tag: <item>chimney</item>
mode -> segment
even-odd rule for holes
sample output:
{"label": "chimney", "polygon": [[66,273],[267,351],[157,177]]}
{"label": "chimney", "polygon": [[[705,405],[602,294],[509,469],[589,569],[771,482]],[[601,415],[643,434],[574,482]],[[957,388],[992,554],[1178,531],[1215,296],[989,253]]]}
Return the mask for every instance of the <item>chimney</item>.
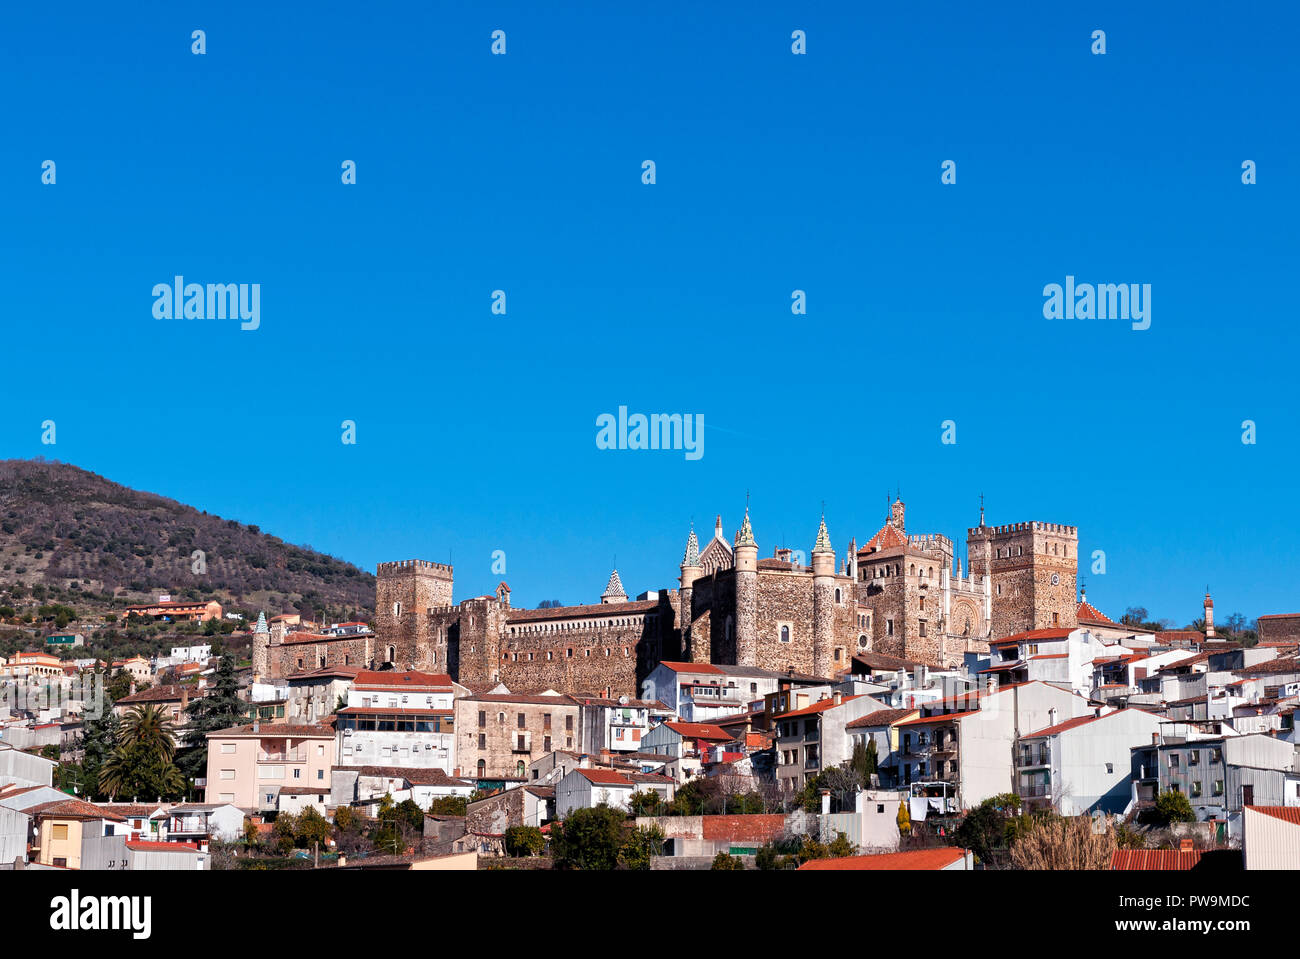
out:
{"label": "chimney", "polygon": [[183,713],[187,710],[189,698],[189,692],[188,687],[182,686],[181,693],[181,712]]}
{"label": "chimney", "polygon": [[590,755],[583,753],[585,754],[580,755],[578,764],[579,768],[587,769],[591,767]]}
{"label": "chimney", "polygon": [[1194,849],[1194,844],[1192,838],[1181,838],[1179,845],[1179,852],[1192,852]]}
{"label": "chimney", "polygon": [[989,676],[986,682],[986,695],[992,695],[998,691],[998,681],[995,673]]}
{"label": "chimney", "polygon": [[830,791],[824,788],[821,792],[821,811],[822,815],[828,815],[830,812]]}
{"label": "chimney", "polygon": [[1152,733],[1152,745],[1159,745],[1160,741],[1160,734],[1158,731]]}
{"label": "chimney", "polygon": [[838,690],[833,694],[832,701],[833,706],[837,706],[841,705],[842,701],[842,695]]}

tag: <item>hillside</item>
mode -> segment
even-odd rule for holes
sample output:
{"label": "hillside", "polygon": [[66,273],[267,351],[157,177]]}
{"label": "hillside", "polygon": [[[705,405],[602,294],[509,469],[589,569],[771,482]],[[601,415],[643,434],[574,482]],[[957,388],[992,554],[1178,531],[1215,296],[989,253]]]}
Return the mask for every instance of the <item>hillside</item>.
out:
{"label": "hillside", "polygon": [[[72,465],[43,460],[0,460],[0,599],[19,610],[37,600],[73,605],[80,623],[130,603],[148,601],[168,592],[174,600],[215,598],[231,611],[324,612],[327,618],[368,617],[374,600],[375,576],[355,566],[307,547],[292,545],[235,520],[218,517],[155,494],[130,489]],[[191,571],[194,550],[205,553],[206,573]]]}

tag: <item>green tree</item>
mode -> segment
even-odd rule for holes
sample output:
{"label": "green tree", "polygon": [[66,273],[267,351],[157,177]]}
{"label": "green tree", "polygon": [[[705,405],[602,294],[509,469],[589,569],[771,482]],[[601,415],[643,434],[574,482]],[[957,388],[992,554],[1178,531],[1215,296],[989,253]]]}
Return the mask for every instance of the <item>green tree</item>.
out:
{"label": "green tree", "polygon": [[656,825],[646,828],[639,828],[628,830],[618,858],[620,868],[631,870],[649,871],[652,857],[662,854],[664,834]]}
{"label": "green tree", "polygon": [[423,831],[424,812],[418,804],[408,797],[395,807],[396,818],[409,828],[418,831]]}
{"label": "green tree", "polygon": [[299,847],[311,848],[316,844],[326,848],[331,836],[331,828],[329,822],[313,807],[308,806],[297,818],[296,827],[294,835],[296,843]]}
{"label": "green tree", "polygon": [[429,815],[452,816],[462,816],[466,815],[467,798],[460,796],[448,796],[435,799],[430,804]]}
{"label": "green tree", "polygon": [[626,818],[622,812],[605,805],[575,810],[552,830],[552,849],[556,867],[564,869],[608,871],[617,868],[624,840]]}
{"label": "green tree", "polygon": [[188,727],[184,740],[185,750],[177,764],[190,779],[206,775],[207,761],[207,735],[212,732],[233,727],[243,723],[248,713],[248,705],[238,696],[239,688],[232,656],[222,655],[218,665],[211,690],[206,696],[192,700],[188,708]]}
{"label": "green tree", "polygon": [[1148,817],[1152,823],[1162,827],[1166,827],[1173,823],[1196,822],[1196,817],[1189,800],[1185,794],[1175,790],[1167,790],[1158,796],[1152,814]]}
{"label": "green tree", "polygon": [[628,799],[629,809],[632,815],[648,817],[662,815],[665,804],[660,795],[652,790],[633,792]]}
{"label": "green tree", "polygon": [[999,794],[983,801],[979,806],[969,811],[953,835],[955,843],[970,850],[983,861],[987,862],[994,858],[995,853],[999,855],[1005,853],[1010,843],[1010,832],[1013,827],[1013,821],[1018,815],[1021,802],[1019,797],[1014,794]]}
{"label": "green tree", "polygon": [[744,870],[744,864],[742,859],[724,852],[718,852],[714,858],[711,869],[715,871],[733,871]]}
{"label": "green tree", "polygon": [[145,705],[132,708],[121,720],[114,749],[99,769],[97,777],[97,791],[112,798],[130,796],[136,797],[179,798],[185,794],[187,784],[183,774],[174,762],[175,750],[174,727],[158,706]]}
{"label": "green tree", "polygon": [[516,857],[534,857],[540,855],[545,848],[545,837],[539,828],[531,826],[514,826],[507,829],[504,836],[505,849],[508,855]]}

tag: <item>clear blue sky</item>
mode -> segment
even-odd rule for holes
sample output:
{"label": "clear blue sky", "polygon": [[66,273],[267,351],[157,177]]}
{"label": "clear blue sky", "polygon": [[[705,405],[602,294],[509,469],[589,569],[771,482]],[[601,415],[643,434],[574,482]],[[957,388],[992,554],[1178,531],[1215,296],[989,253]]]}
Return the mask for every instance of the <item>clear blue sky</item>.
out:
{"label": "clear blue sky", "polygon": [[[733,534],[748,492],[762,556],[781,543],[810,550],[822,501],[837,550],[881,526],[887,492],[902,487],[911,530],[963,538],[985,493],[990,523],[1041,520],[1078,525],[1083,553],[1106,551],[1107,575],[1087,575],[1089,598],[1114,617],[1132,603],[1183,623],[1197,616],[1207,582],[1221,616],[1300,609],[1296,475],[1297,88],[1296,6],[1186,3],[1159,14],[1124,4],[828,4],[764,3],[712,13],[697,4],[306,3],[81,3],[7,6],[0,18],[5,381],[0,456],[57,458],[360,563],[416,557],[455,562],[458,599],[492,588],[491,551],[504,549],[516,604],[595,601],[616,559],[629,593],[673,584],[690,521],[706,536],[718,511]],[[151,288],[179,274],[194,282],[261,283],[261,329],[246,333],[231,321],[155,321]],[[1043,319],[1043,286],[1065,278],[1152,284],[1152,325]],[[618,409],[704,414],[706,455],[597,450],[595,418]],[[807,290],[808,315],[790,315],[792,290]],[[808,55],[790,54],[793,29],[807,31]],[[958,184],[940,185],[940,163],[957,162]],[[1107,31],[1107,55],[1090,54],[1092,30]],[[191,30],[206,30],[207,54],[191,55]],[[507,31],[507,55],[488,53],[496,28]],[[357,445],[340,443],[342,420],[356,420]],[[342,161],[357,162],[358,184],[340,184]],[[494,289],[507,291],[507,315],[490,314]],[[43,420],[57,422],[57,445],[40,444]],[[42,161],[57,162],[57,184],[40,184]],[[939,443],[945,419],[957,422],[957,445]],[[1257,162],[1258,185],[1240,183],[1245,159]],[[1257,445],[1240,442],[1244,419],[1257,422]],[[657,163],[657,184],[640,183],[645,159]]]}

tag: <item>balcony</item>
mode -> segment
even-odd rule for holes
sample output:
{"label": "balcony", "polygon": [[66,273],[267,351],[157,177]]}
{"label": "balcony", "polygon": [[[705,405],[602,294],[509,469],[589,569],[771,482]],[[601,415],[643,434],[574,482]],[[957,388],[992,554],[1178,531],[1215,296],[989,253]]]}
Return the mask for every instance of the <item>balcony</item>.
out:
{"label": "balcony", "polygon": [[307,756],[305,750],[287,750],[289,751],[271,752],[259,751],[257,761],[261,763],[301,763],[306,762]]}

